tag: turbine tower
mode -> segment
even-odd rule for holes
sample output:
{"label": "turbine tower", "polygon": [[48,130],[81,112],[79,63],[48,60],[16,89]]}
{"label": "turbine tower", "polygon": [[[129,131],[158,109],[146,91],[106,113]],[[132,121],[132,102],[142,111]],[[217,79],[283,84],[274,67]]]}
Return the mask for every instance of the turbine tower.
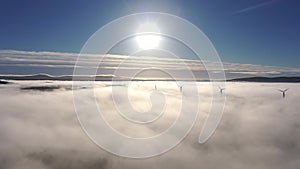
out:
{"label": "turbine tower", "polygon": [[183,86],[182,84],[180,87],[179,85],[180,91],[181,92],[182,92]]}

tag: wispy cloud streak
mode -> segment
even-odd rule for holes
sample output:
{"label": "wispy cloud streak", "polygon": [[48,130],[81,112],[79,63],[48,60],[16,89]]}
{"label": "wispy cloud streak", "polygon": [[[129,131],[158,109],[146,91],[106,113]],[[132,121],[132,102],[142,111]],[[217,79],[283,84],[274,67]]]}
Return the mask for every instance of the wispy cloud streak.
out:
{"label": "wispy cloud streak", "polygon": [[250,11],[258,9],[264,7],[272,5],[275,3],[279,2],[281,0],[272,0],[268,1],[252,6],[242,9],[234,13],[237,14],[238,14],[246,12],[250,12]]}
{"label": "wispy cloud streak", "polygon": [[[76,61],[79,54],[75,53],[49,52],[16,51],[14,50],[0,50],[0,74],[24,74],[23,69],[31,69],[30,74],[45,73],[54,75],[66,75],[62,72],[68,72],[70,75],[75,67],[84,69],[87,68],[100,68],[100,74],[113,73],[111,70],[122,70],[127,71],[139,69],[150,68],[164,69],[170,71],[185,71],[190,70],[196,73],[202,72],[203,73],[207,71],[204,65],[214,65],[214,63],[203,60],[197,60],[166,57],[142,56],[130,56],[109,54],[105,55],[87,54],[81,54],[81,61],[82,65],[76,67]],[[240,76],[263,76],[286,75],[300,75],[300,69],[274,66],[267,66],[251,64],[241,64],[237,63],[223,62],[224,70],[228,75],[233,77]],[[102,64],[98,65],[100,60]],[[62,71],[61,74],[58,72]]]}

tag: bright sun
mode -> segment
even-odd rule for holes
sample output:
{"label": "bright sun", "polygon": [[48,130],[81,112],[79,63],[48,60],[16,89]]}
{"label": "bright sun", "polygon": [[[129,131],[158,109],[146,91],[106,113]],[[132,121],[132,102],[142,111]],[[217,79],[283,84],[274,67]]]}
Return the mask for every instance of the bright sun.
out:
{"label": "bright sun", "polygon": [[157,48],[161,39],[162,38],[158,35],[153,35],[147,34],[149,35],[140,35],[136,37],[137,42],[140,48],[143,49],[150,49]]}

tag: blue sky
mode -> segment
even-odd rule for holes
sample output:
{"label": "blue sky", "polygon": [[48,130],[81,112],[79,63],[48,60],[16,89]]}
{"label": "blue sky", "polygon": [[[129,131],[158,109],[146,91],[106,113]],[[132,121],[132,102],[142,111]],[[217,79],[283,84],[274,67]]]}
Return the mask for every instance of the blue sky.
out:
{"label": "blue sky", "polygon": [[37,51],[71,52],[75,53],[80,51],[81,47],[90,36],[101,27],[111,21],[117,18],[128,14],[151,11],[171,13],[186,19],[196,25],[208,36],[215,46],[222,60],[226,62],[256,64],[277,66],[294,67],[299,68],[300,58],[300,21],[300,12],[298,9],[300,6],[300,1],[296,0],[238,0],[218,1],[214,0],[206,1],[188,1],[166,0],[162,1],[124,0],[101,1],[91,0],[87,1],[71,0],[60,1],[56,0],[49,1],[33,0],[21,1],[23,0],[2,0],[0,7],[0,49],[5,50],[9,49],[14,50]]}

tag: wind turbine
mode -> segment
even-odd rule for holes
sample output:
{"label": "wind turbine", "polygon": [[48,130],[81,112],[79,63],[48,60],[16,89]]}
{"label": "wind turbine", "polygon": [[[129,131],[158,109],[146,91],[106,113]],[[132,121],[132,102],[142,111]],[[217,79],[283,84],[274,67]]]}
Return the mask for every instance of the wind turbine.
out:
{"label": "wind turbine", "polygon": [[176,83],[179,88],[181,93],[182,93],[183,88],[184,84],[180,84],[180,83],[176,81]]}
{"label": "wind turbine", "polygon": [[287,94],[285,94],[287,90],[288,92],[288,88],[284,90],[278,89],[278,91],[282,92],[282,95],[284,99],[286,95]]}
{"label": "wind turbine", "polygon": [[181,94],[183,89],[184,84],[177,84],[177,86],[179,87]]}
{"label": "wind turbine", "polygon": [[182,92],[183,86],[185,85],[180,85],[179,88],[180,88],[180,92]]}
{"label": "wind turbine", "polygon": [[225,89],[226,88],[221,88],[219,85],[219,90],[221,94],[222,94]]}

